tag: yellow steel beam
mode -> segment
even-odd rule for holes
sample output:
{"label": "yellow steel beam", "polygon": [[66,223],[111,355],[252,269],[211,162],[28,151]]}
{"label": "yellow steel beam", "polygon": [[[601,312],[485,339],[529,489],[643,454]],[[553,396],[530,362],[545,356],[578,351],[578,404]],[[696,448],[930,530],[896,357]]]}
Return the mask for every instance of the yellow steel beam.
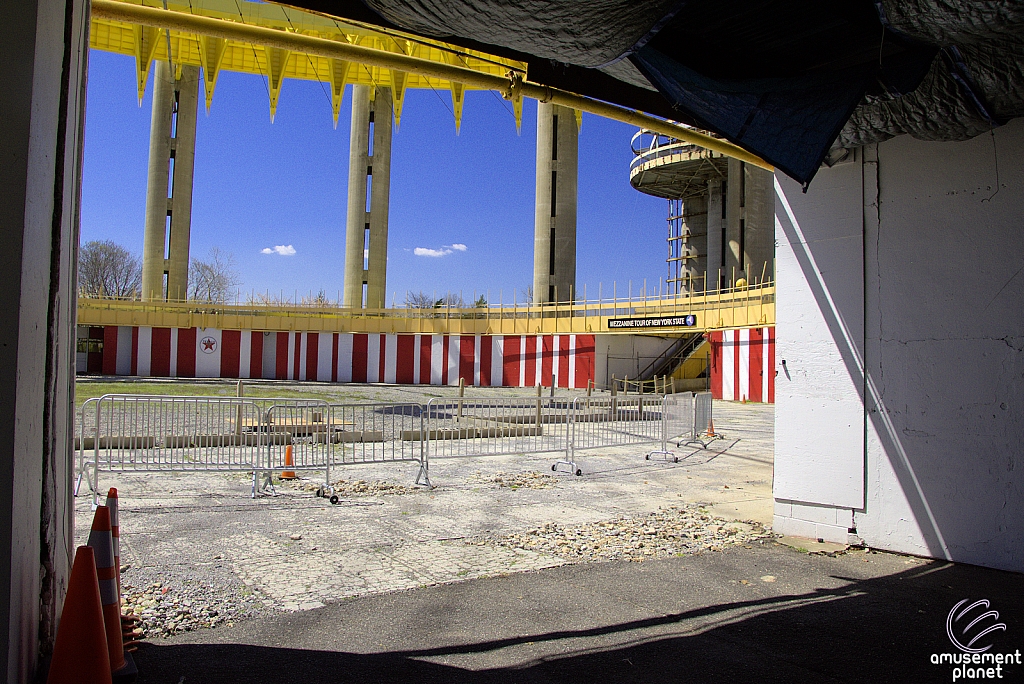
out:
{"label": "yellow steel beam", "polygon": [[438,81],[460,83],[466,86],[500,91],[516,105],[524,96],[587,112],[647,129],[700,146],[772,171],[773,167],[756,156],[733,144],[681,125],[640,112],[584,97],[577,94],[525,81],[522,68],[510,66],[505,76],[456,64],[450,64],[442,57],[431,59],[289,31],[241,23],[220,18],[201,16],[109,0],[92,0],[92,17],[98,19],[159,28],[180,33],[238,42],[329,59],[338,59],[377,68],[403,72]]}

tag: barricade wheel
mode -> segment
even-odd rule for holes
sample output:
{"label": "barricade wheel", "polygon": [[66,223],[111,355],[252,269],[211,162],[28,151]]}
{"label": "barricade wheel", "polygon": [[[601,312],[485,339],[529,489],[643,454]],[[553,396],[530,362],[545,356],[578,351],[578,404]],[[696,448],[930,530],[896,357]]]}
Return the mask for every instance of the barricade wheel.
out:
{"label": "barricade wheel", "polygon": [[674,463],[678,463],[679,462],[679,458],[678,457],[674,457],[673,460]]}
{"label": "barricade wheel", "polygon": [[329,500],[331,504],[335,504],[335,505],[339,503],[339,498],[337,494],[331,496]]}
{"label": "barricade wheel", "polygon": [[324,489],[321,485],[315,492],[315,496],[319,498],[323,498],[325,494]]}
{"label": "barricade wheel", "polygon": [[645,455],[645,460],[650,460],[650,454],[646,454],[648,455]]}
{"label": "barricade wheel", "polygon": [[582,476],[582,474],[583,474],[581,469],[577,469],[575,472],[575,475],[578,476]]}
{"label": "barricade wheel", "polygon": [[555,465],[552,465],[551,469],[553,472],[557,472],[557,464],[553,464]]}

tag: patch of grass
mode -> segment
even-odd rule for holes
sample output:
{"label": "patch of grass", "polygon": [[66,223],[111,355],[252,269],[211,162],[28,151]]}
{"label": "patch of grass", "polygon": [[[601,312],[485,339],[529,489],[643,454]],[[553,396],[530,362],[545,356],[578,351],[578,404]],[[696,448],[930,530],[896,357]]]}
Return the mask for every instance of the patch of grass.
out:
{"label": "patch of grass", "polygon": [[[217,397],[233,397],[237,394],[235,381],[193,383],[176,381],[167,381],[159,382],[126,380],[110,382],[99,382],[88,380],[77,380],[76,385],[75,408],[80,408],[87,399],[102,396],[106,394],[130,394]],[[245,398],[289,398],[322,400],[336,402],[346,399],[355,399],[355,396],[315,390],[308,391],[292,389],[285,389],[272,386],[257,386],[247,385],[244,390]]]}

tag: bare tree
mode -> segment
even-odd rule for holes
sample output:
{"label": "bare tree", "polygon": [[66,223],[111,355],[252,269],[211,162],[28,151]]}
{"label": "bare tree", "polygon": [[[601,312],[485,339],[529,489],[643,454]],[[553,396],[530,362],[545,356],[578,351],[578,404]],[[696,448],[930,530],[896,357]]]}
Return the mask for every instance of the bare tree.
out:
{"label": "bare tree", "polygon": [[529,286],[529,287],[522,289],[521,293],[526,304],[532,304],[534,300],[533,286]]}
{"label": "bare tree", "polygon": [[429,295],[423,292],[417,292],[407,291],[404,302],[406,308],[417,309],[429,309],[434,307],[435,303],[434,299]]}
{"label": "bare tree", "polygon": [[113,241],[91,241],[81,246],[79,251],[78,270],[78,287],[80,295],[88,297],[104,297],[137,298],[141,287],[141,260]]}
{"label": "bare tree", "polygon": [[216,247],[212,247],[206,261],[195,258],[191,260],[189,270],[188,299],[198,301],[220,303],[226,303],[230,298],[233,290],[241,281],[236,269],[233,256],[222,252]]}
{"label": "bare tree", "polygon": [[436,300],[433,305],[436,308],[466,308],[466,304],[461,294],[449,292],[444,296]]}

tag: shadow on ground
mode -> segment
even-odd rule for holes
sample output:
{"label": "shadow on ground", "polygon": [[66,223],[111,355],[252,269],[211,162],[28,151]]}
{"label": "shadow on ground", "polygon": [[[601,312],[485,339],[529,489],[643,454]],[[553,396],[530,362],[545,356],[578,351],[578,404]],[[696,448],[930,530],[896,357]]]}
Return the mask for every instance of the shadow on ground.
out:
{"label": "shadow on ground", "polygon": [[[843,682],[952,682],[952,666],[930,664],[930,654],[955,651],[944,631],[947,613],[962,598],[988,598],[1009,629],[988,635],[994,652],[1024,651],[1024,575],[946,563],[913,561],[885,554],[851,554],[837,558],[810,557],[776,547],[640,563],[608,563],[565,567],[347,601],[304,613],[287,614],[229,629],[186,635],[186,639],[208,643],[161,643],[143,646],[137,654],[141,684],[225,682],[252,684],[313,684],[323,682],[440,682],[464,684],[567,682]],[[1022,681],[1024,665],[1004,667],[1004,681]],[[780,574],[778,581],[757,578],[766,568]]]}

